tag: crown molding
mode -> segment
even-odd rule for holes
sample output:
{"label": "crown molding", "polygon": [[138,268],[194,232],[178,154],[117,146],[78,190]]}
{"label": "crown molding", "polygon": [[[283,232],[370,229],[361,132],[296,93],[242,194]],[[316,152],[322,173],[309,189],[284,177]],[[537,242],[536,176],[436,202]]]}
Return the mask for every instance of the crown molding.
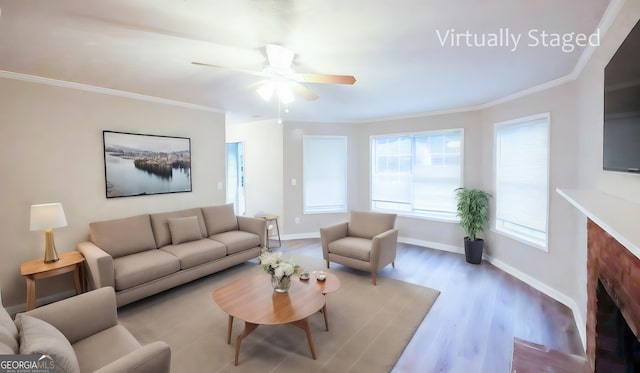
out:
{"label": "crown molding", "polygon": [[132,99],[191,109],[219,113],[225,113],[221,110],[213,107],[188,103],[180,101],[151,96],[130,92],[107,88],[72,82],[48,78],[32,75],[18,73],[2,70],[0,70],[0,78],[4,78],[42,84],[78,90],[95,93]]}

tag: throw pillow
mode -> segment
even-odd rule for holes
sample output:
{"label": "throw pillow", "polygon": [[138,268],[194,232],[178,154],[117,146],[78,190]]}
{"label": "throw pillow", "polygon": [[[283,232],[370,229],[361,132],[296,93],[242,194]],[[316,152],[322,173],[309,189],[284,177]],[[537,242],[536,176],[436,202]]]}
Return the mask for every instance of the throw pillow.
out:
{"label": "throw pillow", "polygon": [[191,217],[175,218],[169,218],[168,223],[173,245],[179,245],[177,244],[203,239],[198,220],[196,216],[189,216]]}
{"label": "throw pillow", "polygon": [[51,356],[54,360],[58,371],[69,373],[79,373],[80,371],[78,360],[71,345],[65,336],[57,329],[45,321],[23,314],[18,314],[16,318],[17,324],[20,334],[20,354],[39,354]]}

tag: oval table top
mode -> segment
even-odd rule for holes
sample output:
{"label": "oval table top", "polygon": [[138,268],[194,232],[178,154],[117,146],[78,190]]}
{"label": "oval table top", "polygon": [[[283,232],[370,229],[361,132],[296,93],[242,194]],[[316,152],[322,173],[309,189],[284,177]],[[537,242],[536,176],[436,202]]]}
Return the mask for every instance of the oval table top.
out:
{"label": "oval table top", "polygon": [[291,278],[291,286],[288,293],[277,293],[273,289],[269,275],[264,274],[244,277],[224,285],[213,292],[213,299],[225,312],[234,317],[250,323],[262,325],[273,325],[290,323],[304,319],[322,309],[325,304],[325,297],[316,287],[302,285],[297,278]]}

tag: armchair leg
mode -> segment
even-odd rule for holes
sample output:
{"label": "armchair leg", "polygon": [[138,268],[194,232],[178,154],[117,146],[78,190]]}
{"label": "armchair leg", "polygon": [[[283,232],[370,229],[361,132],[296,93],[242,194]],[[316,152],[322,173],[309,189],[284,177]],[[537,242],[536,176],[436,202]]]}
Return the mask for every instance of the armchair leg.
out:
{"label": "armchair leg", "polygon": [[395,268],[395,261],[391,261],[393,262],[390,264],[392,264],[392,268],[396,269]]}
{"label": "armchair leg", "polygon": [[372,281],[374,286],[376,285],[377,275],[377,273],[376,272],[372,272]]}
{"label": "armchair leg", "polygon": [[330,268],[330,264],[329,260],[326,260],[326,268]]}

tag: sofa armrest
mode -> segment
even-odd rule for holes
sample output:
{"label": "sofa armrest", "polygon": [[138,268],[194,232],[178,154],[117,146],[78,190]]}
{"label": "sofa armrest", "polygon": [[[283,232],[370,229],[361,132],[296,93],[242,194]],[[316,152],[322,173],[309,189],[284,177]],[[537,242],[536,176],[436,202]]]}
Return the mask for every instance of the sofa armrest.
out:
{"label": "sofa armrest", "polygon": [[47,322],[57,329],[73,344],[81,340],[118,324],[117,317],[115,292],[113,288],[108,287],[98,289],[56,302],[26,312],[27,315],[32,316]]}
{"label": "sofa armrest", "polygon": [[320,229],[321,242],[323,251],[323,258],[328,261],[328,255],[329,253],[328,248],[328,244],[341,238],[347,237],[348,231],[348,222],[344,222],[338,224],[326,227]]}
{"label": "sofa armrest", "polygon": [[266,227],[266,221],[261,218],[250,217],[244,216],[237,216],[239,230],[256,234],[260,237],[260,243],[264,242],[264,238]]}
{"label": "sofa armrest", "polygon": [[86,264],[88,268],[89,276],[89,284],[91,289],[95,289],[109,286],[115,288],[113,259],[112,256],[91,242],[82,242],[77,244],[77,249],[85,258]]}
{"label": "sofa armrest", "polygon": [[371,258],[371,266],[377,271],[391,262],[395,261],[398,235],[398,229],[391,229],[373,237],[372,241]]}
{"label": "sofa armrest", "polygon": [[171,353],[169,345],[164,342],[158,341],[143,346],[99,369],[94,373],[119,373],[123,372],[134,373],[170,373]]}

